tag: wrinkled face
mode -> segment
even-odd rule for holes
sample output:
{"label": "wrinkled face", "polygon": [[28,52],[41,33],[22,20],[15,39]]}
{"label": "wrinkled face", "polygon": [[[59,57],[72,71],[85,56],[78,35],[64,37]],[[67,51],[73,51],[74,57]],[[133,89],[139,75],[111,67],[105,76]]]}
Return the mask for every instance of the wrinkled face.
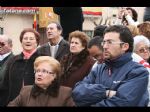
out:
{"label": "wrinkled face", "polygon": [[46,89],[52,82],[56,77],[56,73],[53,72],[52,67],[53,66],[51,66],[46,62],[42,62],[44,63],[40,63],[35,70],[35,84],[44,89]]}
{"label": "wrinkled face", "polygon": [[76,38],[72,37],[70,44],[70,52],[74,54],[77,54],[81,52],[85,47],[83,47],[81,42],[79,38]]}
{"label": "wrinkled face", "polygon": [[12,46],[8,44],[8,43],[4,38],[0,38],[0,55],[3,55],[11,51],[12,47]]}
{"label": "wrinkled face", "polygon": [[145,60],[147,61],[149,59],[150,55],[150,47],[146,45],[143,41],[139,42],[135,47],[135,52],[139,55]]}
{"label": "wrinkled face", "polygon": [[36,38],[33,32],[27,32],[23,35],[22,44],[21,42],[23,49],[27,52],[31,52],[35,49],[37,48],[37,43]]}
{"label": "wrinkled face", "polygon": [[48,40],[49,39],[57,38],[61,35],[61,31],[57,29],[57,25],[54,23],[52,23],[48,25],[47,28],[46,32]]}
{"label": "wrinkled face", "polygon": [[[124,53],[125,53],[125,52],[128,48],[129,47],[128,44],[126,43],[122,42],[121,41],[119,38],[120,34],[119,36],[119,33],[113,32],[109,32],[104,35],[104,39],[102,43],[103,48],[104,52],[103,50],[104,58],[104,59],[108,59],[112,60],[118,57]],[[127,44],[128,45],[124,45],[126,44]]]}
{"label": "wrinkled face", "polygon": [[91,56],[95,58],[96,60],[100,60],[102,57],[103,52],[98,46],[94,45],[92,47],[88,49]]}

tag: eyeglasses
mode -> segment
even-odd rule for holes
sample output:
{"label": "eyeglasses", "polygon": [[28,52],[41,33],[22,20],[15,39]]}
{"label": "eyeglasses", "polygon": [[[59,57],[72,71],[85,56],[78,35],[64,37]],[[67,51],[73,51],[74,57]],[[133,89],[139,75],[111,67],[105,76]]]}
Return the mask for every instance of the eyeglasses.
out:
{"label": "eyeglasses", "polygon": [[36,40],[36,38],[34,37],[23,37],[23,40],[27,40],[26,41],[28,40],[33,41],[31,40]]}
{"label": "eyeglasses", "polygon": [[0,42],[0,46],[2,47],[6,45],[5,44],[4,42]]}
{"label": "eyeglasses", "polygon": [[143,53],[146,51],[150,51],[150,47],[144,47],[146,48],[142,48],[136,51],[136,52]]}
{"label": "eyeglasses", "polygon": [[118,42],[111,40],[105,40],[107,41],[102,41],[101,44],[103,47],[105,44],[109,45],[122,44],[126,43],[124,42]]}
{"label": "eyeglasses", "polygon": [[41,69],[36,69],[38,70],[34,70],[34,73],[38,73],[47,74],[54,76],[55,73],[49,71],[44,69],[40,70]]}

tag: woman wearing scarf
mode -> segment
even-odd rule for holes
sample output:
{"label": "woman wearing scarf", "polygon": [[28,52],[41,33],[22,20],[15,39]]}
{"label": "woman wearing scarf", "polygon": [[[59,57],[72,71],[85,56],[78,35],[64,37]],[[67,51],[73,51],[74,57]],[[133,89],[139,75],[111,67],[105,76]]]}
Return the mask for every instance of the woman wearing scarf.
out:
{"label": "woman wearing scarf", "polygon": [[4,82],[0,88],[0,105],[2,106],[6,106],[8,103],[9,102],[16,98],[20,92],[21,88],[27,85],[33,85],[35,77],[34,76],[34,69],[33,64],[36,58],[41,55],[37,52],[37,46],[39,45],[40,37],[39,33],[33,29],[31,28],[27,28],[23,30],[20,35],[20,40],[22,47],[23,51],[19,54],[12,58],[10,62],[8,64],[4,79]]}

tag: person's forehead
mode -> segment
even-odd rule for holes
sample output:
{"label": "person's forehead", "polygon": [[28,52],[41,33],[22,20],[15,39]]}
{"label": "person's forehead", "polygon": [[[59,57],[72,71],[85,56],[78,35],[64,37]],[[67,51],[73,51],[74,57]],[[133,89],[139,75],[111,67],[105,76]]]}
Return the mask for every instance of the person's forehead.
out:
{"label": "person's forehead", "polygon": [[95,45],[94,45],[90,48],[94,49],[99,50],[99,46]]}
{"label": "person's forehead", "polygon": [[145,46],[150,46],[150,45],[143,41],[139,41],[141,42],[138,42],[136,46],[138,47]]}
{"label": "person's forehead", "polygon": [[110,39],[114,39],[113,40],[119,39],[120,34],[116,32],[109,32],[104,35],[104,39],[108,39],[106,38]]}
{"label": "person's forehead", "polygon": [[54,23],[50,23],[47,27],[48,28],[52,27],[56,27],[58,26]]}
{"label": "person's forehead", "polygon": [[7,42],[8,38],[4,35],[0,36],[0,42]]}
{"label": "person's forehead", "polygon": [[127,11],[131,13],[132,13],[132,10],[128,9]]}
{"label": "person's forehead", "polygon": [[82,40],[80,38],[76,37],[73,36],[71,40],[71,41],[75,41],[80,42]]}
{"label": "person's forehead", "polygon": [[93,46],[89,49],[90,53],[91,53],[95,55],[96,54],[98,54],[103,51],[101,49],[100,50],[98,46]]}

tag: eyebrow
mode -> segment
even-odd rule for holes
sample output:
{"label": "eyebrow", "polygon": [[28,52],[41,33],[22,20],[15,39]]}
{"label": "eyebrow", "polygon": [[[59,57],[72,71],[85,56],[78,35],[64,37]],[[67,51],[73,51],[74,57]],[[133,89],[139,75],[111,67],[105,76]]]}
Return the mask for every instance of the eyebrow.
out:
{"label": "eyebrow", "polygon": [[105,41],[117,41],[112,39],[108,39],[106,40],[102,40]]}

